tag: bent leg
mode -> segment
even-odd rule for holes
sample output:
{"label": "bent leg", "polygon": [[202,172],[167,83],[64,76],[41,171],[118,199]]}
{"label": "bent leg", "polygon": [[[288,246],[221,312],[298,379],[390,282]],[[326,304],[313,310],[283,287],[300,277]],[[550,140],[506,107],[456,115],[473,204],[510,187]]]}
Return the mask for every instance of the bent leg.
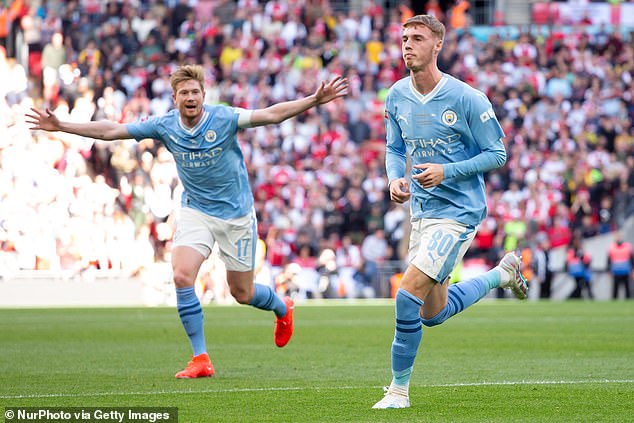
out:
{"label": "bent leg", "polygon": [[191,247],[183,246],[178,246],[173,249],[172,258],[173,277],[176,289],[177,304],[177,308],[181,322],[190,341],[194,356],[205,353],[206,351],[203,322],[204,317],[200,302],[195,293],[194,285],[199,269],[205,258],[201,253]]}
{"label": "bent leg", "polygon": [[254,271],[233,271],[227,270],[227,279],[231,293],[240,304],[248,304],[254,307],[264,310],[272,310],[276,316],[274,335],[275,344],[279,347],[284,347],[289,341],[293,333],[293,314],[294,302],[288,297],[284,300],[280,299],[270,287],[265,285],[253,283]]}
{"label": "bent leg", "polygon": [[[444,280],[464,254],[475,234],[474,228],[446,219],[413,219],[409,250],[409,265],[403,276],[400,287],[396,295],[396,328],[391,350],[392,362],[392,381],[385,398],[400,397],[408,397],[409,382],[422,337],[421,313],[437,313],[444,308],[447,302],[447,288],[435,280]],[[376,404],[374,408],[388,408],[385,399]],[[406,404],[400,406],[409,406],[409,400]]]}
{"label": "bent leg", "polygon": [[451,285],[447,287],[447,283],[434,287],[426,299],[425,304],[421,311],[421,321],[424,325],[429,327],[441,324],[449,318],[461,312],[477,302],[489,293],[491,289],[499,286],[500,280],[500,273],[498,269],[493,269],[488,272],[476,278]]}
{"label": "bent leg", "polygon": [[286,305],[274,292],[271,288],[265,285],[254,283],[254,271],[235,271],[227,270],[227,280],[231,294],[240,304],[247,304],[259,309],[266,310],[273,310],[277,317],[283,317],[287,313]]}

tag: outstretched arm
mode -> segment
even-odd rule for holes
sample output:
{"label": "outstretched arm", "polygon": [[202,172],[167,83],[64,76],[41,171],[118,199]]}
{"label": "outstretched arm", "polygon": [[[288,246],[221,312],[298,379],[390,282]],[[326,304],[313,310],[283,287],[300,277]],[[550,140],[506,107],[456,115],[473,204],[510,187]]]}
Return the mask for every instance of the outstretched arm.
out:
{"label": "outstretched arm", "polygon": [[337,98],[342,97],[347,94],[348,83],[346,78],[337,77],[327,83],[323,80],[315,93],[302,99],[295,100],[279,103],[266,108],[253,110],[250,121],[250,126],[252,127],[279,123],[287,119],[295,116],[317,105],[327,103]]}
{"label": "outstretched arm", "polygon": [[48,109],[42,111],[32,108],[30,114],[26,114],[27,123],[34,125],[30,129],[38,129],[48,131],[59,131],[96,139],[105,140],[114,140],[132,138],[128,132],[125,125],[105,120],[85,123],[80,123],[62,122]]}

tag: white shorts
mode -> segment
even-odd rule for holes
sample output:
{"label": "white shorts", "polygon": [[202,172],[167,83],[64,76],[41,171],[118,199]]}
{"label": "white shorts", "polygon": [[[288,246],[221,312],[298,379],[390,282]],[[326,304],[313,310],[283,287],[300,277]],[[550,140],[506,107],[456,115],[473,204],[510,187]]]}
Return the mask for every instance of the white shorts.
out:
{"label": "white shorts", "polygon": [[450,219],[412,219],[412,228],[410,239],[408,258],[409,262],[437,282],[443,284],[455,267],[462,259],[472,242],[476,234],[476,228],[462,224]]}
{"label": "white shorts", "polygon": [[190,208],[183,208],[179,219],[176,223],[176,231],[174,237],[173,246],[188,246],[198,251],[207,259],[211,253],[214,243],[218,243],[221,258],[227,270],[234,271],[249,271],[254,269],[255,251],[257,244],[257,235],[256,230],[257,222],[254,209],[250,215],[226,220],[211,216]]}

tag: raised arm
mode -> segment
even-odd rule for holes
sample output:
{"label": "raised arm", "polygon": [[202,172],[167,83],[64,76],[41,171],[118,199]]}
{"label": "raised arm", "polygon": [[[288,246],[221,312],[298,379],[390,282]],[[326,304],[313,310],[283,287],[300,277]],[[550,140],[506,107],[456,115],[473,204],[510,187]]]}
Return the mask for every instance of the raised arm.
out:
{"label": "raised arm", "polygon": [[266,108],[253,110],[250,121],[249,126],[253,127],[271,124],[276,124],[295,116],[317,105],[327,103],[337,98],[345,96],[347,93],[348,84],[347,79],[341,77],[337,77],[327,83],[323,80],[315,93],[302,99],[295,100],[279,103]]}
{"label": "raised arm", "polygon": [[38,129],[48,131],[59,131],[96,139],[105,140],[115,140],[131,138],[125,125],[105,120],[81,123],[62,122],[55,116],[51,110],[47,109],[44,112],[31,107],[31,113],[26,114],[27,123],[34,125],[30,129]]}

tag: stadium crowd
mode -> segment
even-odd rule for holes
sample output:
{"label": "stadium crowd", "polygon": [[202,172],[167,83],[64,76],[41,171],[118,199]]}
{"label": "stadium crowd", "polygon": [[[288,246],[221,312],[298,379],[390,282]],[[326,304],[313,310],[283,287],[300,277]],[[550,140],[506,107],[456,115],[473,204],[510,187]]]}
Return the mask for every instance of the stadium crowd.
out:
{"label": "stadium crowd", "polygon": [[[78,122],[99,119],[129,122],[171,109],[170,72],[181,63],[201,63],[207,71],[206,101],[255,108],[313,93],[317,83],[336,73],[350,80],[349,96],[277,126],[243,130],[239,136],[253,187],[264,262],[271,271],[263,278],[292,290],[291,276],[306,268],[322,276],[313,295],[338,296],[370,295],[382,263],[404,259],[402,241],[408,210],[388,201],[384,168],[384,100],[388,86],[405,75],[400,49],[400,25],[413,11],[405,6],[385,11],[376,1],[365,1],[363,9],[334,7],[328,0],[255,1],[203,0],[56,1],[16,0],[0,11],[10,30],[0,36],[0,243],[3,269],[50,269],[78,273],[90,268],[117,269],[132,274],[157,262],[168,261],[174,214],[178,213],[181,190],[170,154],[154,140],[102,143],[65,134],[30,131],[23,118],[30,107],[48,107],[65,120]],[[634,211],[634,119],[633,39],[611,30],[588,31],[582,24],[567,32],[556,27],[540,35],[526,32],[517,37],[493,34],[483,41],[474,37],[468,24],[449,13],[443,17],[449,27],[439,61],[440,68],[488,94],[506,134],[508,165],[488,174],[489,216],[481,226],[470,253],[495,263],[503,252],[537,244],[546,249],[569,245],[575,237],[588,237],[618,229]],[[427,2],[428,12],[442,14],[433,0]],[[334,273],[347,283],[335,282]]]}

